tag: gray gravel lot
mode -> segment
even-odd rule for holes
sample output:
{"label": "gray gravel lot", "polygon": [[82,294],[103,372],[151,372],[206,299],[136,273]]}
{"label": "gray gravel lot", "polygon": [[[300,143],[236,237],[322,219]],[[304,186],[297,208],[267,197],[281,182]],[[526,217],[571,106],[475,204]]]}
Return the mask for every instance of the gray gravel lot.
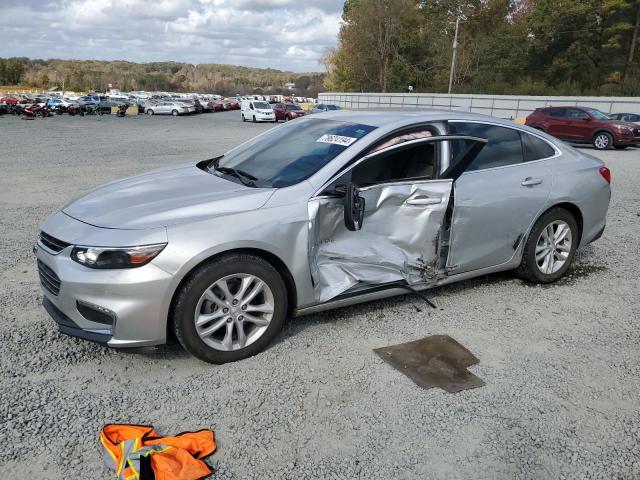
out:
{"label": "gray gravel lot", "polygon": [[[430,309],[417,297],[405,296],[291,320],[273,347],[256,357],[218,367],[195,360],[175,345],[136,351],[117,351],[60,335],[40,305],[41,295],[31,249],[41,220],[73,197],[104,182],[168,164],[207,158],[272,127],[241,123],[238,111],[180,118],[59,117],[29,121],[0,116],[0,446],[0,477],[8,479],[113,478],[100,458],[96,436],[102,424],[114,422],[154,424],[162,435],[209,427],[216,431],[219,449],[210,459],[218,478],[255,479],[368,478],[393,479],[536,478],[640,478],[640,275],[640,149],[599,153],[613,173],[613,196],[604,237],[581,252],[570,276],[552,287],[530,287],[509,274],[493,275],[434,290],[438,310]],[[409,379],[385,365],[371,349],[435,334],[449,334],[470,349],[482,362],[470,369],[487,383],[485,387],[454,394],[417,388]]]}

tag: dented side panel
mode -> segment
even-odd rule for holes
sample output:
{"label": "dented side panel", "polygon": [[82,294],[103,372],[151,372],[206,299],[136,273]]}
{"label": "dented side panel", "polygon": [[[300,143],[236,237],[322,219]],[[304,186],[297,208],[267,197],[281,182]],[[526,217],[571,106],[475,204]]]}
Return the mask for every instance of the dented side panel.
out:
{"label": "dented side panel", "polygon": [[399,183],[373,186],[362,189],[360,194],[365,200],[365,214],[362,230],[354,232],[347,230],[344,223],[343,198],[319,197],[309,201],[309,260],[316,298],[320,302],[325,302],[357,286],[382,284],[400,281],[413,285],[434,283],[438,274],[439,235],[449,200],[452,184],[451,180],[435,180],[412,183]]}

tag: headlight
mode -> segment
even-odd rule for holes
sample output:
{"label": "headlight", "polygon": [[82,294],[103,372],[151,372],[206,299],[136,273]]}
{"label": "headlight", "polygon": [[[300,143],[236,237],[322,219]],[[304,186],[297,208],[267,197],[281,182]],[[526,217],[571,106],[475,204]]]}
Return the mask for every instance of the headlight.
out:
{"label": "headlight", "polygon": [[77,246],[72,249],[71,256],[72,260],[90,268],[99,269],[115,269],[134,268],[142,266],[148,263],[162,251],[165,247],[166,243],[161,244],[147,245],[132,247],[97,247]]}
{"label": "headlight", "polygon": [[629,134],[633,135],[633,129],[629,127],[622,125],[614,125],[614,126],[620,133]]}

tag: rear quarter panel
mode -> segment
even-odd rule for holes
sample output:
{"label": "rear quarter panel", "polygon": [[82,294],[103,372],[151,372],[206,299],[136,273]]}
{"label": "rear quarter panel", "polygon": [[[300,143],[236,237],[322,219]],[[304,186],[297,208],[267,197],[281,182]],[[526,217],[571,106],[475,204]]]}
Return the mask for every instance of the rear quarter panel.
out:
{"label": "rear quarter panel", "polygon": [[548,208],[561,203],[570,203],[576,205],[581,211],[583,224],[581,240],[579,246],[583,246],[592,241],[600,231],[604,228],[611,194],[611,190],[609,185],[600,174],[599,168],[605,164],[600,160],[580,150],[563,145],[561,156],[548,161],[554,180]]}

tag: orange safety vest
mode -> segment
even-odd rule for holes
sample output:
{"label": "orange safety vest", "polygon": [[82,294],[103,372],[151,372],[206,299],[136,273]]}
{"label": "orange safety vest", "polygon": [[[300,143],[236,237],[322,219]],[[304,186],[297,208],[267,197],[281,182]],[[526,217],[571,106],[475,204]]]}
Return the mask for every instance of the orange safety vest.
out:
{"label": "orange safety vest", "polygon": [[213,431],[206,429],[194,432],[185,432],[172,437],[159,437],[152,426],[120,424],[111,424],[103,427],[99,434],[100,441],[104,449],[103,458],[106,465],[115,471],[117,480],[197,480],[210,476],[214,471],[202,460],[217,450]]}

